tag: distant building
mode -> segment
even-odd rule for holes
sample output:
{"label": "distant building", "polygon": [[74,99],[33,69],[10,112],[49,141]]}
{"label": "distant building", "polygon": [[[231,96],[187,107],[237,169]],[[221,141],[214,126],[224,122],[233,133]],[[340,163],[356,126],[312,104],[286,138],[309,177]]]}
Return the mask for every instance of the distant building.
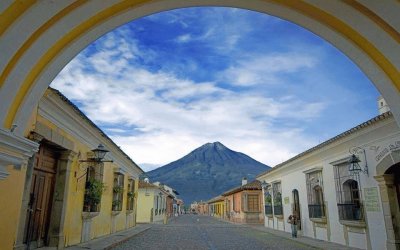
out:
{"label": "distant building", "polygon": [[226,215],[225,218],[231,221],[241,223],[263,223],[264,220],[262,202],[262,190],[260,181],[257,180],[247,184],[247,179],[243,178],[241,186],[234,188],[222,194],[224,198],[225,202]]}
{"label": "distant building", "polygon": [[211,216],[217,217],[223,219],[226,217],[225,214],[225,198],[222,196],[217,196],[207,201],[208,207],[208,214]]}
{"label": "distant building", "polygon": [[199,214],[206,215],[208,214],[208,206],[207,202],[201,201],[200,202],[194,201],[191,205],[191,212],[195,212]]}
{"label": "distant building", "polygon": [[163,222],[166,216],[167,208],[167,198],[169,194],[159,186],[153,184],[149,182],[143,181],[139,181],[138,199],[137,214],[137,223],[144,223]]}

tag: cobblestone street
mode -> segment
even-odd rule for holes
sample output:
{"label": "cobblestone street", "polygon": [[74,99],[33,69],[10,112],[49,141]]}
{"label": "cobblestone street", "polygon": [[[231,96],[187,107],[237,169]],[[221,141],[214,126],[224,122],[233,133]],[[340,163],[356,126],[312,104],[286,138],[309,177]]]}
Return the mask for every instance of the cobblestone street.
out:
{"label": "cobblestone street", "polygon": [[133,237],[115,248],[116,250],[129,249],[209,249],[213,250],[222,249],[310,249],[315,248],[265,232],[260,231],[246,226],[228,223],[216,219],[212,217],[196,215],[184,215],[170,221],[167,225],[155,225],[150,229]]}

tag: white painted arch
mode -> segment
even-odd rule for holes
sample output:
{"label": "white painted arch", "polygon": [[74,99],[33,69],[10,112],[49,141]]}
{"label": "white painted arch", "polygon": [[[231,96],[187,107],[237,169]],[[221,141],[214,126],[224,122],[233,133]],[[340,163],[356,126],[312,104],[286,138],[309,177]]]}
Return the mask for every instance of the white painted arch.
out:
{"label": "white painted arch", "polygon": [[323,38],[339,49],[358,65],[374,84],[389,104],[398,124],[400,124],[400,20],[400,2],[396,0],[377,1],[373,0],[356,1],[348,0],[332,0],[328,1],[312,0],[162,0],[109,0],[105,1],[77,0],[47,0],[37,1],[33,0],[19,1],[3,0],[0,4],[0,129],[8,129],[14,124],[18,125],[17,134],[24,135],[30,115],[49,84],[67,63],[90,43],[109,31],[129,21],[161,11],[194,6],[222,6],[248,9],[273,15],[300,25]]}

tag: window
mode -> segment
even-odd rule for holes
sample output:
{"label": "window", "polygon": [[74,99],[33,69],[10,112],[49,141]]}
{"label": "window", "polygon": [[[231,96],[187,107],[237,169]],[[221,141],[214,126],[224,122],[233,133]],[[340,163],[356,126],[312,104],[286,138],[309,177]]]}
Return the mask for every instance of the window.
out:
{"label": "window", "polygon": [[277,183],[273,183],[273,209],[274,215],[283,215],[282,199],[281,182],[275,182]]}
{"label": "window", "polygon": [[306,173],[306,183],[307,187],[309,218],[322,218],[326,216],[325,213],[325,208],[323,190],[322,172],[321,170],[317,170],[309,173]]}
{"label": "window", "polygon": [[102,194],[104,190],[104,185],[102,181],[103,164],[98,164],[95,166],[89,166],[87,169],[85,187],[84,199],[83,210],[85,212],[100,212],[100,207]]}
{"label": "window", "polygon": [[264,194],[265,210],[265,214],[267,215],[271,215],[273,214],[272,203],[271,186],[269,186],[264,190]]}
{"label": "window", "polygon": [[351,220],[358,221],[363,220],[363,212],[360,186],[359,175],[351,175],[348,170],[348,163],[347,162],[335,166],[335,182],[338,211],[340,220]]}
{"label": "window", "polygon": [[124,175],[120,173],[114,173],[114,180],[113,193],[112,210],[115,211],[120,211],[122,210],[123,196],[124,188],[123,190],[124,184]]}
{"label": "window", "polygon": [[134,209],[134,205],[135,187],[135,181],[132,179],[130,179],[128,183],[127,196],[127,210],[131,211]]}
{"label": "window", "polygon": [[259,212],[259,197],[258,195],[248,194],[247,197],[247,207],[249,212]]}

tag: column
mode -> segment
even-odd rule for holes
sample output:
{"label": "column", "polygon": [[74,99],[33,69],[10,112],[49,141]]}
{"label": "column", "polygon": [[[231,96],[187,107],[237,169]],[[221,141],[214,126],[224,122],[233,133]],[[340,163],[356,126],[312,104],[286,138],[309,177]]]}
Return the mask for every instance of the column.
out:
{"label": "column", "polygon": [[388,175],[384,174],[384,175],[373,177],[377,180],[379,187],[380,193],[384,218],[387,237],[387,249],[389,250],[400,249],[400,239],[398,239],[398,234],[396,226],[396,221],[397,201],[397,197],[396,190],[394,184],[394,175]]}
{"label": "column", "polygon": [[71,176],[71,166],[76,153],[70,150],[66,150],[62,152],[58,161],[57,169],[57,173],[54,194],[54,198],[52,208],[49,231],[49,246],[56,247],[59,249],[63,249],[64,247],[65,236],[64,235],[65,219],[68,205],[69,183]]}

